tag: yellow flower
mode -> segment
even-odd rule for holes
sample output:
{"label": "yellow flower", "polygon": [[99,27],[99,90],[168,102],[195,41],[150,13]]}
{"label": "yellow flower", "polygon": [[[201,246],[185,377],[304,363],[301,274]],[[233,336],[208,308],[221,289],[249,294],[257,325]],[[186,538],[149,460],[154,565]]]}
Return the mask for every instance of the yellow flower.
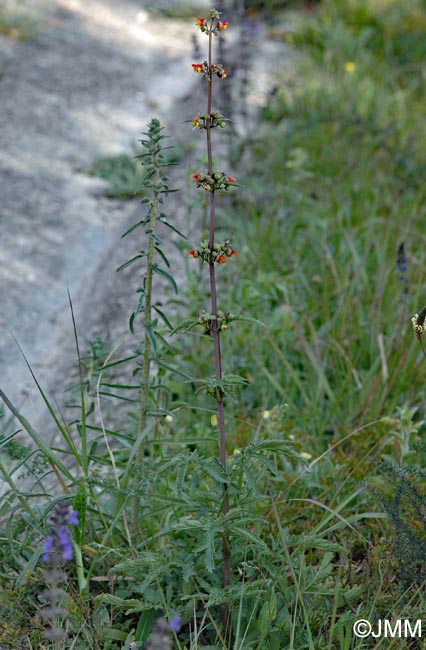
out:
{"label": "yellow flower", "polygon": [[215,414],[214,413],[211,417],[211,424],[213,428],[216,428],[218,424],[218,422],[217,415]]}
{"label": "yellow flower", "polygon": [[346,72],[351,74],[355,72],[356,68],[356,64],[354,62],[350,61],[345,63],[345,70]]}
{"label": "yellow flower", "polygon": [[301,453],[300,451],[300,457],[307,461],[311,460],[312,459],[312,455],[310,453],[302,451]]}
{"label": "yellow flower", "polygon": [[236,455],[241,454],[241,451],[237,448],[233,450],[233,455]]}
{"label": "yellow flower", "polygon": [[266,410],[262,412],[262,415],[263,419],[268,419],[270,416],[270,411],[268,410]]}

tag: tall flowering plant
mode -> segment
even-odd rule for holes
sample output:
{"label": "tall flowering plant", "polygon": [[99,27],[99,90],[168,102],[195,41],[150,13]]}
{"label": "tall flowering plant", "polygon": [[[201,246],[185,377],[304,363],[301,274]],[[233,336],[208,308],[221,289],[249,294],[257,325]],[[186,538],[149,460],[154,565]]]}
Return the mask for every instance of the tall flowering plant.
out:
{"label": "tall flowering plant", "polygon": [[[193,180],[197,188],[208,193],[209,207],[209,233],[208,240],[201,242],[198,247],[189,251],[190,257],[199,259],[208,266],[211,303],[209,312],[204,310],[199,314],[198,323],[203,326],[205,333],[213,338],[214,348],[215,377],[202,382],[207,391],[215,398],[217,406],[217,417],[212,420],[217,423],[219,435],[219,460],[226,471],[226,443],[224,405],[224,397],[230,383],[236,383],[237,378],[230,376],[224,376],[222,370],[221,333],[226,330],[233,315],[218,309],[216,278],[216,265],[223,265],[237,254],[229,240],[215,242],[216,210],[216,193],[227,190],[236,185],[236,179],[223,171],[213,168],[212,141],[212,131],[216,128],[225,128],[228,120],[217,111],[212,110],[214,80],[222,81],[229,75],[221,63],[214,62],[212,54],[214,37],[228,28],[228,22],[220,18],[220,12],[212,8],[208,18],[197,17],[197,28],[208,37],[208,57],[206,61],[191,64],[194,72],[202,75],[207,84],[207,109],[205,113],[200,113],[192,121],[193,128],[205,134],[207,149],[207,169],[193,174]],[[223,542],[224,586],[230,585],[230,551],[228,538],[224,535]],[[225,516],[229,510],[228,487],[225,483],[222,510]]]}

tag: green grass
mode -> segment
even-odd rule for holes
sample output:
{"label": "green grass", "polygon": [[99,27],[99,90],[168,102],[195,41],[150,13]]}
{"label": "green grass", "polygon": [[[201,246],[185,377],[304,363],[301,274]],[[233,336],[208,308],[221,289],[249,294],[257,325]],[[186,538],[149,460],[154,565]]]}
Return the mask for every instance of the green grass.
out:
{"label": "green grass", "polygon": [[11,38],[15,40],[22,41],[30,39],[35,36],[37,24],[37,19],[32,15],[23,11],[22,8],[17,8],[11,9],[10,6],[6,6],[2,3],[0,3],[0,34]]}
{"label": "green grass", "polygon": [[[18,605],[0,624],[0,640],[16,647],[37,647],[43,633],[37,596],[42,589],[41,541],[46,530],[46,463],[54,462],[59,478],[85,516],[80,539],[87,590],[78,571],[69,568],[68,602],[70,634],[77,648],[127,649],[131,641],[145,642],[156,617],[181,614],[184,626],[174,648],[226,648],[220,621],[224,601],[233,608],[233,650],[337,650],[411,647],[402,639],[356,640],[351,631],[355,619],[422,618],[424,561],[415,552],[424,548],[422,510],[415,506],[426,488],[423,474],[412,467],[425,464],[425,362],[411,327],[411,316],[425,305],[425,148],[423,43],[426,38],[426,12],[420,3],[324,0],[317,13],[297,15],[297,29],[291,38],[294,68],[279,77],[277,92],[265,108],[257,131],[251,169],[243,180],[237,169],[228,170],[245,186],[220,202],[218,242],[228,237],[239,254],[220,270],[220,308],[261,320],[266,328],[234,320],[222,337],[224,370],[244,376],[248,383],[226,403],[229,464],[227,475],[215,460],[217,440],[213,400],[193,395],[195,380],[212,374],[211,340],[197,329],[168,338],[165,327],[155,394],[165,393],[168,416],[152,417],[144,438],[144,463],[140,486],[132,479],[138,403],[129,401],[128,413],[117,428],[95,416],[99,403],[106,413],[116,402],[106,392],[134,399],[140,370],[140,351],[124,362],[111,347],[96,342],[83,357],[82,412],[65,426],[58,417],[61,446],[33,456],[29,447],[13,446],[16,428],[5,422],[0,442],[2,469],[11,487],[0,506],[0,584],[7,595],[0,607],[12,601]],[[188,285],[179,305],[184,320],[207,306],[207,290],[196,260],[187,260]],[[221,545],[224,533],[231,539],[233,572],[231,588],[222,590]],[[139,489],[142,521],[140,535],[128,532],[128,503]],[[133,387],[122,388],[114,373],[125,363],[134,369]],[[222,483],[230,484],[231,511],[225,519],[221,513]],[[80,469],[76,481],[70,478],[65,461],[73,455]],[[403,241],[408,270],[397,270],[398,247]],[[20,427],[38,444],[38,433],[20,416]],[[19,487],[18,473],[26,473],[34,488]],[[409,476],[411,483],[403,493],[398,486]],[[405,463],[411,470],[388,469]],[[110,169],[108,160],[95,173]]]}
{"label": "green grass", "polygon": [[105,197],[124,200],[135,198],[137,191],[140,186],[143,179],[143,168],[134,157],[124,154],[119,155],[103,157],[96,159],[92,165],[86,169],[80,169],[79,171],[87,175],[97,177],[105,180],[108,184],[105,189]]}

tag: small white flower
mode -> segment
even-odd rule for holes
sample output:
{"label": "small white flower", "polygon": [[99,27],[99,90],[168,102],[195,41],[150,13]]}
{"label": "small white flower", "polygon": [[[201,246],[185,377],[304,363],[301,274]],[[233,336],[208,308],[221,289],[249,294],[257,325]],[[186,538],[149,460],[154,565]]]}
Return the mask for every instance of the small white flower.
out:
{"label": "small white flower", "polygon": [[307,461],[311,460],[313,456],[310,453],[303,451],[299,453],[300,457]]}

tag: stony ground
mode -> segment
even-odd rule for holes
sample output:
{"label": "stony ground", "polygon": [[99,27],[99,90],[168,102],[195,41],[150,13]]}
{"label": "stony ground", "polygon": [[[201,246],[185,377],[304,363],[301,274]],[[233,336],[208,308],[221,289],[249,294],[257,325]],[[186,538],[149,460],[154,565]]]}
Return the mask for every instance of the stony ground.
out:
{"label": "stony ground", "polygon": [[[191,69],[191,35],[194,31],[193,21],[154,19],[144,9],[140,0],[29,0],[26,4],[38,19],[34,38],[22,42],[0,37],[0,116],[0,181],[2,198],[0,208],[0,349],[1,387],[38,428],[47,427],[41,401],[15,340],[19,342],[39,380],[59,397],[72,378],[73,336],[66,289],[70,289],[83,346],[85,337],[111,339],[125,350],[131,338],[127,331],[128,315],[134,304],[135,284],[127,273],[117,274],[114,269],[136,249],[131,241],[120,242],[120,234],[142,215],[139,200],[124,202],[104,198],[102,182],[79,173],[78,168],[88,167],[99,156],[131,152],[148,121],[155,115],[174,137],[193,136],[185,121],[194,114],[194,98],[200,90]],[[177,201],[172,210],[183,223],[185,207]],[[175,268],[179,269],[178,253],[173,249]],[[186,171],[177,172],[184,184]]]}
{"label": "stony ground", "polygon": [[[60,363],[62,346],[71,336],[71,321],[67,301],[68,286],[79,314],[81,302],[91,311],[110,312],[110,321],[120,305],[120,279],[114,269],[98,268],[115,247],[127,223],[140,213],[139,201],[126,203],[102,198],[102,183],[78,173],[76,168],[87,167],[99,156],[130,152],[152,115],[160,117],[166,125],[173,120],[173,103],[183,96],[194,80],[189,67],[191,23],[150,19],[139,2],[128,0],[39,0],[30,3],[32,13],[37,19],[35,38],[21,43],[4,37],[0,42],[4,75],[0,83],[0,111],[3,126],[0,130],[0,179],[2,199],[0,210],[0,326],[2,334],[0,342],[1,387],[29,412],[38,409],[31,379],[14,340],[18,340],[35,371],[42,381],[51,381],[53,366]],[[98,286],[108,284],[101,304]],[[109,321],[102,322],[108,334]]]}

